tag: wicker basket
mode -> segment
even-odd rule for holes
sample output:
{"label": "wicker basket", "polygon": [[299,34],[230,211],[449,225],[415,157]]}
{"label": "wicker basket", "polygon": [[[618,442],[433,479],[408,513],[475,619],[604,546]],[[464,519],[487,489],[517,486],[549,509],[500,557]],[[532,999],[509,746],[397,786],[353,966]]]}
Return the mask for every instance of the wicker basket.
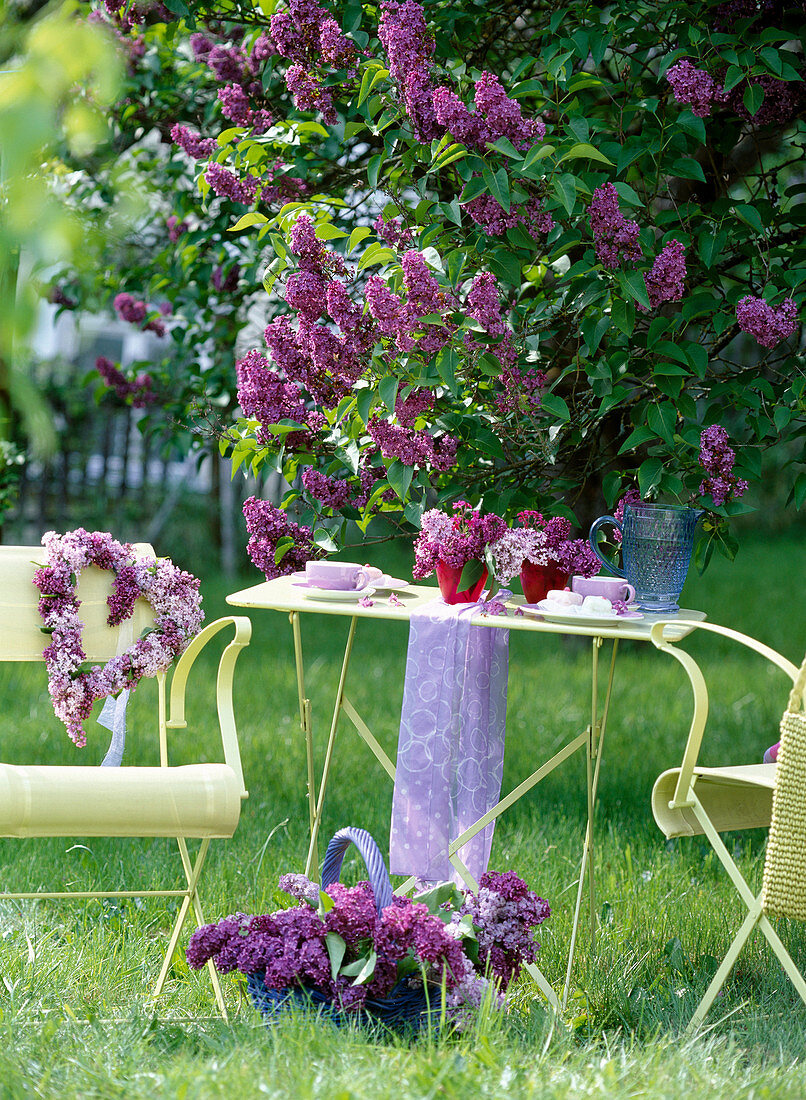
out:
{"label": "wicker basket", "polygon": [[777,762],[776,780],[773,795],[771,823],[765,862],[762,901],[765,912],[774,915],[806,920],[806,714],[804,710],[804,693],[806,689],[806,659],[804,661],[792,689],[788,705],[781,722],[781,741]]}
{"label": "wicker basket", "polygon": [[[313,987],[276,990],[265,987],[263,971],[248,975],[247,991],[253,1003],[269,1021],[293,1006],[313,1011],[340,1026],[356,1023],[374,1028],[381,1026],[400,1034],[416,1034],[428,1020],[439,1015],[439,1003],[429,1005],[424,986],[411,988],[405,980],[399,982],[384,999],[367,999],[360,1009],[348,1011],[333,1003],[330,997]],[[321,886],[323,890],[333,882],[338,881],[344,853],[351,842],[355,844],[364,860],[378,913],[392,902],[392,888],[382,856],[373,838],[363,829],[348,827],[337,832],[328,845],[323,867]]]}

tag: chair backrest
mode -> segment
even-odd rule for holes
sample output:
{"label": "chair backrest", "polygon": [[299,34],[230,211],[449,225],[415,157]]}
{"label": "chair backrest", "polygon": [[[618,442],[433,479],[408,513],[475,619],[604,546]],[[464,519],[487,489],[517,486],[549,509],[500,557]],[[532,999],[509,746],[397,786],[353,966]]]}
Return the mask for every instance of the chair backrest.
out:
{"label": "chair backrest", "polygon": [[762,907],[770,914],[806,920],[806,714],[804,710],[804,691],[806,687],[806,657],[791,690],[788,705],[780,724],[781,743],[778,755],[770,831],[765,862],[762,898]]}
{"label": "chair backrest", "polygon": [[[44,563],[45,551],[41,546],[0,546],[0,661],[40,661],[47,642],[38,608],[40,593],[33,583],[34,572]],[[81,572],[76,595],[81,602],[80,617],[84,625],[82,640],[87,659],[94,662],[105,661],[117,653],[119,629],[107,625],[108,608],[106,601],[111,589],[112,573],[91,566]],[[130,622],[135,639],[154,622],[152,609],[146,600],[138,599]],[[137,557],[154,556],[153,548],[146,544],[134,544]]]}

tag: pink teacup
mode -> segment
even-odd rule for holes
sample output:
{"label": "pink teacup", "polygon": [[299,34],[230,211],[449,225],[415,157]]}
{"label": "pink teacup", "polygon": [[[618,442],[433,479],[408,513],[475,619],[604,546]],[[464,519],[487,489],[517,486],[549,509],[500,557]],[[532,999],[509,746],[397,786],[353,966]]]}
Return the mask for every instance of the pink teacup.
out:
{"label": "pink teacup", "polygon": [[635,598],[635,588],[620,577],[596,576],[588,578],[580,576],[573,576],[571,582],[571,590],[585,597],[591,595],[605,597],[612,602],[619,601],[630,604]]}
{"label": "pink teacup", "polygon": [[306,565],[306,581],[310,586],[323,589],[344,591],[364,589],[370,582],[370,575],[365,568],[356,563],[351,563],[331,561],[308,561]]}

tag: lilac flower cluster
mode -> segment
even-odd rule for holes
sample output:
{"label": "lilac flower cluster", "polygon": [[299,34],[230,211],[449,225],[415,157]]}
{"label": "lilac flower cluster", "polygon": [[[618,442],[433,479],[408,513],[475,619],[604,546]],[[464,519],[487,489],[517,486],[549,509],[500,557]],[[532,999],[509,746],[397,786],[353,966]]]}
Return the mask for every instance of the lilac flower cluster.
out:
{"label": "lilac flower cluster", "polygon": [[404,352],[416,350],[428,357],[432,356],[448,343],[456,327],[452,323],[420,322],[423,317],[452,311],[457,305],[454,296],[441,288],[428,267],[421,253],[413,248],[402,254],[403,283],[406,294],[405,300],[389,289],[380,276],[371,276],[367,282],[365,294],[371,316],[376,320],[383,335],[395,338],[398,348]]}
{"label": "lilac flower cluster", "polygon": [[256,135],[263,134],[272,126],[273,118],[270,112],[264,108],[254,109],[251,105],[250,99],[241,84],[233,83],[218,90],[218,98],[221,105],[222,114],[236,125],[248,128]]}
{"label": "lilac flower cluster", "polygon": [[176,215],[170,215],[166,221],[166,225],[168,232],[169,239],[172,243],[176,243],[183,234],[188,231],[189,227],[188,223],[184,221],[180,221]]}
{"label": "lilac flower cluster", "polygon": [[[319,552],[313,542],[311,529],[291,521],[283,511],[269,502],[252,496],[244,502],[243,509],[247,530],[250,536],[247,551],[254,565],[263,572],[267,580],[303,569],[307,561],[319,556]],[[279,541],[290,537],[292,543],[278,564],[274,559]]]}
{"label": "lilac flower cluster", "polygon": [[352,495],[352,490],[349,482],[326,475],[312,467],[307,467],[302,474],[302,483],[307,493],[327,507],[337,511],[346,505]]}
{"label": "lilac flower cluster", "polygon": [[[219,971],[261,975],[268,989],[314,988],[346,1012],[359,1010],[369,998],[386,998],[406,973],[410,984],[425,982],[436,991],[443,983],[447,991],[449,1016],[461,1027],[487,996],[501,1006],[504,992],[526,962],[534,961],[539,946],[534,940],[535,931],[550,914],[549,904],[530,889],[514,872],[489,872],[482,876],[478,895],[470,893],[443,904],[439,915],[423,901],[394,895],[391,904],[378,913],[371,888],[366,881],[350,888],[334,882],[326,890],[333,903],[327,911],[319,906],[319,887],[302,875],[283,875],[278,884],[300,903],[274,913],[254,916],[238,913],[194,931],[186,951],[188,965],[198,970],[212,959]],[[338,936],[343,952],[334,976],[328,946]],[[366,960],[371,978],[360,986],[353,983],[356,965]],[[466,939],[479,946],[474,964],[463,947]],[[411,973],[411,962],[419,963],[419,972]],[[468,916],[474,931],[465,931]]]}
{"label": "lilac flower cluster", "polygon": [[143,325],[149,309],[144,301],[136,299],[127,292],[121,292],[113,299],[113,306],[119,317],[129,323],[141,325],[144,331],[152,331],[159,337],[163,337],[167,331],[163,322],[158,318],[153,318]]}
{"label": "lilac flower cluster", "polygon": [[452,516],[435,509],[427,511],[422,515],[421,532],[414,544],[415,562],[412,577],[419,579],[430,575],[440,562],[452,567],[462,567],[469,561],[483,558],[488,547],[494,551],[495,545],[507,531],[506,525],[501,518],[493,514],[483,514],[475,510],[465,500],[454,503]]}
{"label": "lilac flower cluster", "polygon": [[[425,905],[399,896],[378,915],[368,882],[351,888],[334,883],[326,889],[335,904],[327,913],[321,914],[306,902],[281,911],[257,916],[237,914],[197,930],[191,937],[186,953],[189,966],[199,970],[211,958],[222,973],[238,970],[245,974],[263,974],[266,988],[279,989],[314,987],[347,1012],[359,1010],[367,999],[387,997],[398,980],[398,963],[410,956],[419,962],[428,981],[438,985],[444,980],[449,990],[470,977],[473,969],[459,942]],[[373,950],[376,956],[372,980],[360,985],[353,984],[353,976],[340,972]],[[326,936],[340,936],[346,948],[339,972],[333,978]],[[294,883],[295,896],[299,896],[302,884]]]}
{"label": "lilac flower cluster", "polygon": [[500,581],[506,582],[519,573],[525,560],[537,565],[557,565],[563,572],[588,577],[595,575],[600,571],[601,565],[586,539],[570,539],[571,525],[565,517],[544,518],[540,512],[527,510],[517,514],[521,528],[506,529],[498,542],[491,546],[494,574]]}
{"label": "lilac flower cluster", "polygon": [[214,162],[209,164],[205,172],[205,179],[216,194],[245,205],[250,205],[254,200],[257,194],[260,181],[254,176],[241,177],[218,163]]}
{"label": "lilac flower cluster", "polygon": [[311,432],[291,432],[289,446],[310,444],[312,432],[317,431],[322,424],[321,414],[307,408],[303,393],[297,384],[284,381],[271,367],[267,359],[255,348],[236,364],[237,390],[238,401],[245,416],[253,417],[260,422],[256,432],[256,437],[260,443],[267,444],[274,440],[268,427],[284,420],[290,420],[308,427]]}
{"label": "lilac flower cluster", "polygon": [[391,0],[382,0],[378,34],[387,56],[391,77],[400,88],[407,113],[412,123],[416,137],[424,143],[442,135],[443,130],[436,118],[433,97],[434,90],[430,74],[435,45],[433,36],[427,27],[422,6],[414,0],[405,0],[401,3]]}
{"label": "lilac flower cluster", "polygon": [[438,436],[431,435],[428,431],[394,425],[388,420],[380,416],[372,416],[367,426],[367,432],[379,448],[384,460],[398,459],[406,465],[411,467],[430,466],[436,470],[449,470],[455,463],[459,440],[446,432]]}
{"label": "lilac flower cluster", "polygon": [[403,224],[402,219],[396,218],[386,221],[383,214],[379,214],[373,225],[374,232],[390,247],[397,248],[411,244],[414,237],[408,227]]}
{"label": "lilac flower cluster", "polygon": [[[630,504],[638,504],[642,503],[640,491],[636,488],[631,488],[621,497],[613,514],[615,519],[621,524],[623,524],[625,507]],[[616,528],[613,532],[613,536],[614,541],[620,544],[622,540],[621,532]]]}
{"label": "lilac flower cluster", "polygon": [[[542,402],[542,394],[546,385],[546,376],[544,372],[535,367],[523,368],[505,363],[500,379],[501,389],[495,398],[496,407],[502,416],[534,416],[540,409]],[[500,355],[499,349],[496,347],[496,354]]]}
{"label": "lilac flower cluster", "polygon": [[[182,653],[203,623],[198,579],[174,566],[168,559],[136,558],[132,547],[103,532],[88,532],[81,528],[63,535],[48,531],[41,539],[47,555],[46,564],[35,572],[33,582],[41,592],[39,611],[51,640],[43,654],[48,674],[48,688],[57,717],[64,723],[77,748],[87,745],[84,724],[96,700],[136,686],[141,678],[154,676],[165,669]],[[76,587],[82,570],[91,565],[116,574],[108,604],[108,624],[115,627],[131,616],[135,601],[141,597],[151,604],[154,615],[154,629],[104,666],[81,670],[86,658],[82,643],[82,631]]]}
{"label": "lilac flower cluster", "polygon": [[628,220],[620,213],[618,192],[612,183],[606,183],[595,189],[588,209],[597,258],[607,268],[614,269],[624,264],[640,262],[643,257],[638,240],[639,227],[637,222]]}
{"label": "lilac flower cluster", "polygon": [[478,895],[469,892],[455,920],[468,913],[471,917],[478,942],[480,965],[497,978],[502,993],[519,974],[523,964],[535,961],[539,946],[534,939],[534,930],[550,916],[551,910],[548,902],[529,889],[524,881],[512,871],[504,872],[487,872],[481,876]]}
{"label": "lilac flower cluster", "polygon": [[476,111],[472,113],[455,93],[445,86],[437,87],[433,94],[433,102],[437,121],[448,130],[457,141],[486,153],[486,145],[502,137],[507,137],[517,149],[526,150],[545,136],[545,125],[541,119],[525,119],[518,103],[507,96],[498,78],[490,72],[484,72],[475,85],[474,99]]}
{"label": "lilac flower cluster", "polygon": [[490,236],[501,236],[510,228],[514,228],[520,225],[535,239],[550,232],[555,223],[551,214],[542,209],[541,199],[531,198],[524,204],[512,206],[508,214],[504,211],[497,199],[490,195],[481,195],[467,203],[464,208],[474,222],[478,225]]}
{"label": "lilac flower cluster", "polygon": [[741,329],[754,337],[761,346],[771,348],[794,333],[798,326],[798,317],[797,308],[792,298],[788,298],[779,307],[772,307],[762,298],[757,298],[749,295],[742,298],[737,304],[736,313],[737,320]]}
{"label": "lilac flower cluster", "polygon": [[741,497],[748,488],[747,481],[736,477],[733,471],[735,460],[735,453],[729,445],[727,431],[719,425],[712,425],[701,432],[699,461],[707,474],[700,486],[699,491],[701,495],[710,494],[715,507],[719,507],[727,501]]}
{"label": "lilac flower cluster", "polygon": [[671,86],[676,102],[690,105],[693,114],[702,118],[710,116],[712,104],[724,102],[724,92],[706,71],[695,68],[688,60],[681,60],[667,70],[666,79]]}
{"label": "lilac flower cluster", "polygon": [[118,397],[126,401],[130,400],[133,407],[142,408],[156,401],[158,396],[153,392],[151,376],[145,372],[138,375],[133,381],[129,381],[115,365],[112,361],[105,357],[101,356],[96,359],[95,367],[103,380],[109,388],[114,390]]}
{"label": "lilac flower cluster", "polygon": [[651,307],[656,308],[664,302],[678,301],[683,297],[686,272],[685,247],[678,241],[673,239],[668,242],[654,261],[650,272],[644,276]]}
{"label": "lilac flower cluster", "polygon": [[408,428],[413,427],[418,418],[423,417],[433,409],[435,401],[434,392],[428,389],[411,386],[401,393],[398,397],[395,404],[395,418],[402,427]]}
{"label": "lilac flower cluster", "polygon": [[[802,111],[806,94],[803,80],[797,82],[791,81],[779,80],[769,74],[765,74],[755,78],[752,82],[742,81],[725,96],[725,105],[740,117],[759,126],[787,123]],[[760,87],[764,93],[764,99],[753,115],[744,104],[744,93],[749,85]]]}
{"label": "lilac flower cluster", "polygon": [[275,52],[291,61],[285,77],[288,89],[295,97],[296,106],[301,110],[318,109],[326,123],[334,125],[337,120],[331,89],[325,86],[320,70],[323,63],[332,70],[347,70],[353,75],[357,67],[357,55],[354,43],[344,35],[336,22],[327,10],[313,0],[289,0],[287,12],[276,12],[271,16],[270,33]]}
{"label": "lilac flower cluster", "polygon": [[204,138],[197,132],[184,125],[176,123],[171,130],[171,138],[188,156],[194,159],[204,159],[210,156],[218,147],[215,138]]}

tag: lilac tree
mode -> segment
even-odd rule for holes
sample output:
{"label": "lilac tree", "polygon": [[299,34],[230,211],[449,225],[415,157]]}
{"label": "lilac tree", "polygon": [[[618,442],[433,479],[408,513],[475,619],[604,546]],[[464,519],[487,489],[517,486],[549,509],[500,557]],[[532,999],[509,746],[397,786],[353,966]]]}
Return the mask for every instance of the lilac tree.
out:
{"label": "lilac tree", "polygon": [[[410,533],[427,507],[461,497],[506,517],[524,509],[583,518],[635,487],[644,498],[702,499],[709,510],[701,561],[716,547],[734,552],[726,521],[740,510],[746,485],[766,478],[770,451],[786,461],[789,499],[799,508],[806,497],[802,452],[806,382],[799,342],[804,282],[802,150],[804,91],[802,4],[780,0],[627,3],[512,6],[484,0],[320,4],[314,0],[259,0],[257,5],[107,2],[102,11],[128,51],[131,83],[118,115],[119,141],[161,197],[160,245],[142,260],[137,279],[109,279],[108,291],[172,304],[165,325],[174,355],[153,390],[174,415],[191,421],[189,396],[241,414],[217,433],[234,466],[281,470],[291,487],[279,511],[247,503],[252,544],[265,572],[287,571],[315,550],[341,544],[354,523],[370,539],[376,516]],[[242,342],[248,306],[263,313],[263,343]],[[216,348],[214,372],[198,360],[202,346]]]}

